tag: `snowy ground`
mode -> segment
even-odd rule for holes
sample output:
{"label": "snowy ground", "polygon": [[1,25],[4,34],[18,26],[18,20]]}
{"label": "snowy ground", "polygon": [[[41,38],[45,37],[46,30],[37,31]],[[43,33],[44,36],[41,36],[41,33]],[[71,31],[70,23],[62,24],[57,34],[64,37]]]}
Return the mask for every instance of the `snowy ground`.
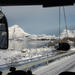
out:
{"label": "snowy ground", "polygon": [[[19,61],[30,59],[35,58],[42,56],[49,56],[47,55],[51,56],[50,55],[52,56],[57,54],[55,52],[51,52],[53,51],[52,48],[37,48],[35,49],[25,49],[20,51],[16,50],[18,51],[14,50],[13,51],[9,50],[3,50],[5,51],[1,50],[0,53],[0,65],[6,64]],[[73,51],[75,50],[75,48],[70,49]]]}
{"label": "snowy ground", "polygon": [[51,48],[38,48],[36,49],[26,49],[19,51],[14,51],[16,50],[12,51],[9,50],[3,51],[4,50],[0,51],[0,67],[3,67],[4,64],[15,63],[16,64],[20,64],[16,62],[18,62],[21,61],[35,58],[43,56],[47,56],[48,54],[51,55],[52,53],[51,49],[52,50]]}
{"label": "snowy ground", "polygon": [[[45,66],[39,68],[33,71],[33,74],[40,75],[57,75],[62,72],[65,71],[66,71],[72,67],[74,64],[75,66],[75,54],[67,57],[65,57],[61,59],[51,63]],[[74,70],[75,72],[75,67]],[[73,70],[72,68],[71,70]]]}

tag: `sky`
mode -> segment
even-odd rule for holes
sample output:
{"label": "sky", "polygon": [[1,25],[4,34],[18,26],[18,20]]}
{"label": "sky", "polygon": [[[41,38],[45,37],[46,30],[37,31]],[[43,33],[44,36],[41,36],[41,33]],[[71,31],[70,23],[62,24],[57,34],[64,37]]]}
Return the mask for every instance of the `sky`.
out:
{"label": "sky", "polygon": [[[41,6],[5,6],[7,7],[2,7],[2,10],[5,15],[6,15],[8,21],[8,25],[10,26],[14,26],[13,25],[17,24],[22,28],[23,28],[24,31],[31,34],[44,34],[53,35],[57,35],[59,32],[59,7],[52,7],[44,8]],[[68,29],[75,29],[75,5],[73,6],[66,6],[65,8],[65,12],[66,16],[67,24]],[[60,25],[61,29],[61,33],[65,28],[65,25],[63,11],[62,6],[61,9],[61,27]]]}

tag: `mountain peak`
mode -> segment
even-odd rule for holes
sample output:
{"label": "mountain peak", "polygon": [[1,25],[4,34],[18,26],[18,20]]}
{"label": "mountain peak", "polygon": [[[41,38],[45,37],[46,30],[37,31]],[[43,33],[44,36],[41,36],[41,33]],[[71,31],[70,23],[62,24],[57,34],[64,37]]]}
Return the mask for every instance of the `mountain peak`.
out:
{"label": "mountain peak", "polygon": [[16,24],[10,27],[9,28],[9,38],[13,38],[11,37],[15,35],[15,37],[22,38],[25,36],[31,35],[25,32],[24,31],[19,25]]}
{"label": "mountain peak", "polygon": [[16,28],[20,26],[16,24],[12,26]]}

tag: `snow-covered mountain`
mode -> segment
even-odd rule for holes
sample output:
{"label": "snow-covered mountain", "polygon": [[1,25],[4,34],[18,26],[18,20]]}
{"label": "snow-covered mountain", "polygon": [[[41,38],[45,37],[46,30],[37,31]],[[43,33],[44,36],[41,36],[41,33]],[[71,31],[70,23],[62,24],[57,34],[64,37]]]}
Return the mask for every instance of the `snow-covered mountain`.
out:
{"label": "snow-covered mountain", "polygon": [[24,36],[28,36],[31,35],[25,32],[24,31],[21,27],[18,26],[20,25],[14,25],[10,27],[9,28],[9,39],[11,39],[15,37],[16,38],[24,38]]}
{"label": "snow-covered mountain", "polygon": [[65,28],[64,31],[61,33],[60,37],[63,38],[67,37],[67,36],[71,38],[74,38],[75,36],[75,30],[67,30],[67,32]]}

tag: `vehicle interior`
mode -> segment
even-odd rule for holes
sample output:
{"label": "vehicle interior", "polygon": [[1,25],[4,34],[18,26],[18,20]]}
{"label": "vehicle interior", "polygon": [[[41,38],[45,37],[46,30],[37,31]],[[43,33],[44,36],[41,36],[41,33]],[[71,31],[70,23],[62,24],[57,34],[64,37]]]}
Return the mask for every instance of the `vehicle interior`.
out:
{"label": "vehicle interior", "polygon": [[[75,75],[74,67],[75,65],[75,55],[75,50],[74,52],[75,46],[75,35],[73,35],[74,33],[74,25],[73,26],[70,24],[74,24],[75,24],[75,14],[73,14],[75,10],[74,11],[75,4],[75,0],[0,0],[0,64],[0,75],[66,75],[70,74],[71,75]],[[71,14],[70,16],[69,11],[69,9]],[[70,19],[70,17],[72,18],[74,19]],[[68,15],[69,17],[66,16]],[[69,21],[68,23],[66,22]],[[70,30],[71,28],[71,32]],[[63,31],[64,29],[64,33]],[[67,12],[69,13],[66,13]],[[19,24],[21,25],[18,25]],[[54,24],[56,25],[53,25]]]}

